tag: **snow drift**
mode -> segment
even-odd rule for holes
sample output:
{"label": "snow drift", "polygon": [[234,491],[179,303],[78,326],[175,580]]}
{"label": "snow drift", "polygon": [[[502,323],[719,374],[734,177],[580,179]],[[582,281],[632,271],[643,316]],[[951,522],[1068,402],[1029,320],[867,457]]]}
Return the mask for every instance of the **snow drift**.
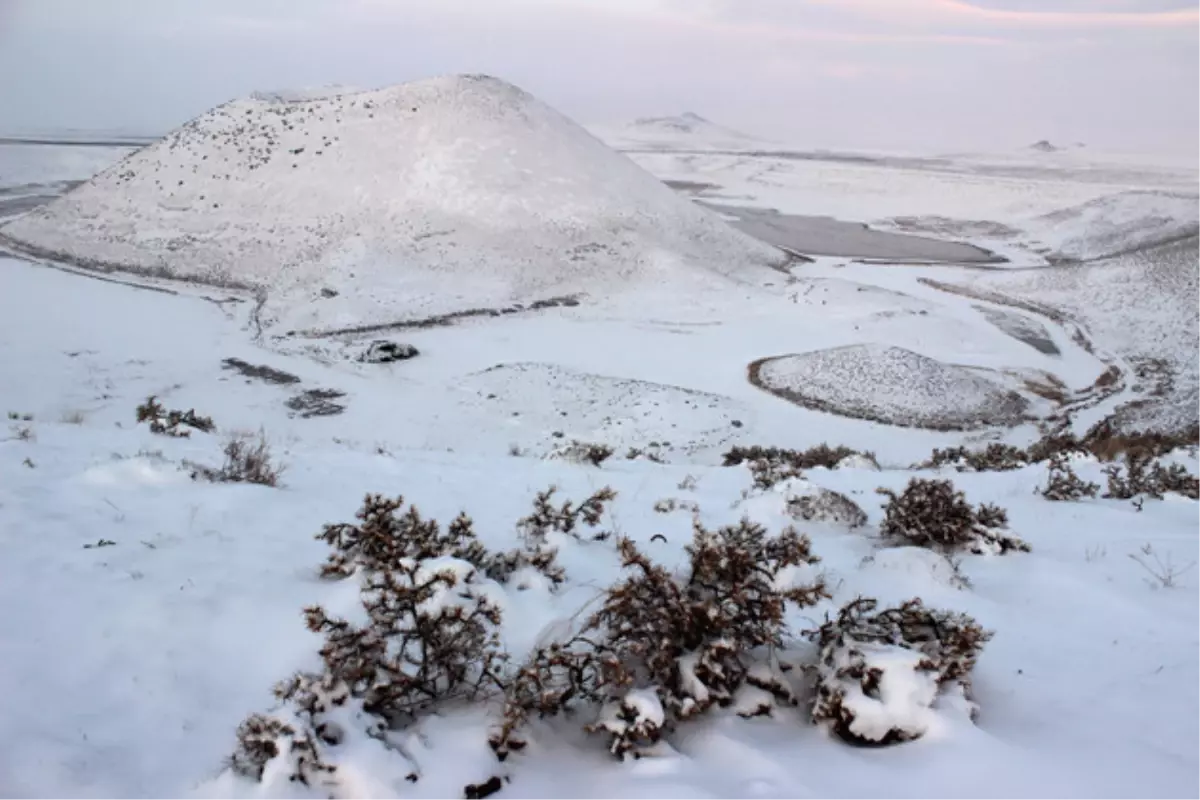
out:
{"label": "snow drift", "polygon": [[109,169],[62,198],[3,227],[3,236],[35,253],[105,270],[123,270],[259,291],[265,297],[260,320],[265,326],[325,330],[388,324],[585,293],[601,295],[640,285],[721,286],[783,261],[783,254],[727,227],[720,219],[688,202],[558,113],[511,84],[485,76],[456,76],[411,83],[380,90],[289,101],[283,94],[233,101],[208,112]]}
{"label": "snow drift", "polygon": [[750,365],[750,381],[761,388],[803,406],[849,417],[868,419],[895,425],[946,430],[963,430],[995,425],[1010,425],[1019,422],[1028,406],[1026,399],[961,367],[948,364],[902,348],[873,344],[860,344],[764,359]]}

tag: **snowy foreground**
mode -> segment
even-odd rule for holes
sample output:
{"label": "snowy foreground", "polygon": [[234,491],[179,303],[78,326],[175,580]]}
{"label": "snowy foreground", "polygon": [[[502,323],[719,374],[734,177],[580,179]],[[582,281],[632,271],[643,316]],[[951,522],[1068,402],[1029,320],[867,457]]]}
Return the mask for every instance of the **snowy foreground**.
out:
{"label": "snowy foreground", "polygon": [[[479,589],[501,611],[500,644],[519,663],[535,648],[566,636],[623,575],[614,540],[624,536],[668,570],[684,565],[695,515],[707,529],[749,518],[774,534],[796,524],[821,562],[796,570],[801,578],[823,577],[831,598],[786,616],[792,634],[813,628],[860,595],[890,606],[918,597],[929,607],[968,613],[991,632],[971,676],[975,721],[960,696],[930,697],[927,683],[897,679],[886,684],[887,714],[924,732],[918,740],[879,748],[853,747],[811,722],[804,678],[791,673],[800,704],[744,720],[745,700],[684,722],[643,759],[614,759],[603,734],[583,732],[596,713],[533,722],[524,748],[500,764],[488,744],[498,704],[451,705],[391,736],[391,750],[364,736],[345,743],[337,757],[342,796],[462,797],[465,786],[502,778],[498,797],[825,797],[1197,796],[1200,767],[1196,502],[1175,494],[1142,503],[1100,498],[1051,503],[1035,492],[1048,480],[1045,463],[1001,473],[914,469],[934,448],[1004,439],[1025,445],[1037,435],[1032,425],[966,434],[895,427],[803,408],[750,385],[745,368],[756,359],[867,343],[913,350],[1023,392],[1032,413],[1050,413],[1049,401],[1024,391],[1021,379],[1050,372],[1070,391],[1086,391],[1109,364],[1130,371],[1123,342],[1079,343],[1068,325],[1035,318],[1041,350],[995,324],[1007,307],[937,289],[919,279],[967,280],[967,272],[945,266],[875,266],[828,258],[793,267],[794,281],[764,293],[558,308],[403,333],[422,355],[386,366],[355,361],[365,339],[268,342],[255,337],[251,303],[235,295],[166,283],[136,284],[0,257],[0,462],[0,646],[0,673],[9,689],[0,717],[0,796],[325,796],[329,791],[288,782],[286,765],[253,784],[225,769],[240,721],[274,708],[273,685],[300,670],[319,670],[321,637],[308,631],[301,610],[310,604],[359,620],[357,578],[328,582],[318,574],[331,548],[314,538],[326,523],[350,522],[368,492],[399,495],[445,525],[466,510],[484,546],[511,549],[538,492],[557,485],[557,499],[579,502],[606,486],[616,491],[597,526],[618,536],[591,542],[553,534],[566,580],[558,587],[532,573],[504,583],[479,578]],[[882,487],[900,492],[912,477],[950,477],[971,503],[997,503],[1031,551],[954,558],[882,540]],[[882,468],[861,459],[758,490],[747,466],[721,466],[721,454],[735,443],[803,448],[823,442],[874,451]],[[970,179],[976,219],[1025,219],[1127,187]],[[228,433],[262,430],[283,470],[278,487],[193,481],[186,463],[217,466]],[[212,417],[218,430],[174,439],[135,423],[135,408],[149,396]],[[820,488],[841,492],[867,512],[866,524],[796,520],[788,500]],[[571,440],[608,442],[617,452],[597,467],[561,456]],[[1136,394],[1123,382],[1118,392],[1077,411],[1082,429]],[[888,170],[875,176],[879,186],[944,180]],[[1072,463],[1080,477],[1104,485],[1103,464],[1081,457]],[[22,183],[88,177],[27,167]],[[798,638],[783,656],[797,663],[813,662],[812,645]],[[914,192],[914,213],[937,215],[937,194]],[[1197,473],[1196,456],[1179,450],[1167,459]],[[244,374],[244,364],[278,369],[272,380]],[[880,213],[901,214],[901,201],[882,196]],[[721,155],[688,169],[720,171]],[[666,463],[624,456],[635,447]],[[640,712],[653,717],[653,703],[638,695]]]}

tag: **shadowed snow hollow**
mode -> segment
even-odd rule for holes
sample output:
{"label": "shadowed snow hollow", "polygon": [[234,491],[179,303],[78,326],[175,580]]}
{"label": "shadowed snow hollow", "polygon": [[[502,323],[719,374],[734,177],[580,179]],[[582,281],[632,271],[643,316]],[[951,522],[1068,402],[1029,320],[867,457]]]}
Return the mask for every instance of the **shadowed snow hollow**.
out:
{"label": "shadowed snow hollow", "polygon": [[861,344],[765,359],[750,365],[750,380],[761,388],[804,406],[836,414],[903,426],[947,430],[962,430],[995,425],[1010,425],[1019,422],[1028,405],[1024,398],[961,367],[945,363],[902,348],[871,344]]}
{"label": "shadowed snow hollow", "polygon": [[564,117],[513,85],[483,76],[455,76],[401,85],[381,90],[294,101],[268,95],[221,105],[119,163],[68,195],[3,227],[4,236],[34,252],[95,268],[116,269],[262,291],[262,324],[290,329],[322,330],[379,325],[581,294],[601,296],[640,286],[727,289],[731,280],[759,282],[784,255],[726,226],[720,219],[688,202]]}

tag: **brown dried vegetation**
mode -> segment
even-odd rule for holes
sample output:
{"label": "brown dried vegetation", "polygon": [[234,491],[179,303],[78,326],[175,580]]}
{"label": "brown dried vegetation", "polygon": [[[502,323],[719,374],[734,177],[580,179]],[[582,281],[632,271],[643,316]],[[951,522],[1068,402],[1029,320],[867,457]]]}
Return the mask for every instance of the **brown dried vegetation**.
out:
{"label": "brown dried vegetation", "polygon": [[[529,718],[564,714],[583,704],[601,706],[601,718],[586,728],[608,732],[614,755],[637,754],[677,723],[717,705],[729,706],[743,686],[755,686],[786,702],[795,702],[790,689],[769,667],[768,652],[782,645],[786,632],[783,614],[788,603],[809,607],[828,595],[819,577],[809,584],[780,589],[775,581],[786,567],[817,563],[808,539],[790,528],[771,538],[761,526],[746,520],[711,532],[695,522],[687,575],[681,578],[654,564],[627,538],[617,543],[628,577],[607,591],[603,605],[572,639],[541,648],[520,668],[507,693],[503,722],[491,742],[500,759],[525,746],[520,732]],[[652,693],[660,715],[646,713],[646,692]],[[631,692],[638,693],[638,702],[631,702]]]}
{"label": "brown dried vegetation", "polygon": [[1007,515],[1003,508],[988,504],[975,507],[966,501],[964,494],[956,489],[951,481],[913,478],[900,495],[882,487],[876,491],[890,499],[884,507],[885,517],[880,528],[883,536],[911,545],[929,548],[945,554],[964,551],[977,554],[1028,551],[1030,546],[1017,537],[1003,532],[1007,525]]}
{"label": "brown dried vegetation", "polygon": [[215,424],[211,418],[197,415],[193,408],[186,411],[168,410],[152,395],[136,409],[136,419],[137,423],[148,422],[152,433],[180,438],[189,438],[192,429],[207,433],[215,431]]}
{"label": "brown dried vegetation", "polygon": [[1067,457],[1061,454],[1057,454],[1051,457],[1048,472],[1047,485],[1040,490],[1040,494],[1049,501],[1072,501],[1095,497],[1100,487],[1096,483],[1082,480],[1074,471]]}
{"label": "brown dried vegetation", "polygon": [[821,467],[834,470],[842,460],[853,455],[861,456],[878,466],[874,453],[855,450],[844,446],[831,447],[823,443],[806,450],[794,450],[772,447],[751,446],[747,447],[735,446],[723,455],[723,465],[727,467],[747,463],[754,477],[755,484],[758,488],[767,489],[786,479],[802,476],[803,470]]}
{"label": "brown dried vegetation", "polygon": [[232,435],[223,447],[224,461],[220,469],[189,462],[184,462],[191,470],[192,479],[219,483],[242,482],[274,487],[278,485],[278,480],[285,467],[274,462],[269,446],[264,434],[260,432],[255,440],[243,435]]}

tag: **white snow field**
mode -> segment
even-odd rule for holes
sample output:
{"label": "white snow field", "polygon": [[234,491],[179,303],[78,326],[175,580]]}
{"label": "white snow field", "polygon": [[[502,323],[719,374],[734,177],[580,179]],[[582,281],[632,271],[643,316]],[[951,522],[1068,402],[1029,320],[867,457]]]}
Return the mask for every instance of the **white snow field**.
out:
{"label": "white snow field", "polygon": [[[1200,795],[1200,503],[1168,492],[1162,499],[1103,498],[1106,465],[1081,454],[1069,461],[1098,496],[1052,503],[1037,492],[1049,479],[1045,462],[1003,472],[913,467],[936,447],[1029,444],[1038,427],[1008,418],[963,433],[899,426],[806,408],[751,383],[752,364],[775,355],[850,352],[887,365],[839,380],[828,369],[804,374],[849,404],[962,414],[976,400],[951,396],[958,386],[1019,395],[1032,418],[1064,415],[1077,434],[1116,413],[1174,429],[1196,419],[1181,395],[1197,359],[1195,237],[1143,246],[1187,225],[1187,204],[1165,207],[1151,191],[1179,192],[1192,172],[1054,164],[1019,176],[969,172],[971,161],[903,166],[695,152],[682,133],[672,153],[630,154],[664,180],[713,180],[750,205],[891,227],[1004,252],[1007,265],[911,264],[833,256],[790,262],[676,195],[560,117],[504,83],[457,78],[297,104],[240,100],[107,169],[3,231],[70,258],[18,251],[0,256],[0,797],[459,797],[497,777],[493,797],[1195,797]],[[597,720],[612,731],[666,714],[648,684],[628,696],[632,717],[585,705],[574,716],[533,720],[524,746],[499,762],[488,743],[502,713],[496,696],[448,703],[379,736],[367,735],[372,717],[340,705],[320,754],[338,767],[330,785],[289,781],[291,750],[270,762],[260,784],[228,769],[239,723],[256,712],[296,715],[271,695],[276,683],[300,671],[319,670],[324,639],[305,628],[305,606],[320,605],[358,625],[360,575],[336,581],[320,578],[330,547],[315,538],[327,523],[353,522],[367,492],[400,496],[445,525],[466,510],[482,544],[496,552],[520,546],[537,492],[576,503],[610,486],[617,494],[596,521],[608,537],[548,535],[565,577],[559,586],[528,567],[505,581],[467,572],[464,562],[443,556],[420,564],[454,570],[474,599],[448,593],[430,599],[426,609],[487,599],[499,612],[498,642],[516,668],[536,648],[567,639],[624,571],[615,543],[630,539],[653,561],[681,576],[695,518],[707,529],[745,519],[809,536],[818,564],[789,566],[778,584],[823,578],[830,597],[787,612],[784,646],[755,666],[798,665],[780,678],[798,702],[742,718],[771,694],[756,685],[680,724],[640,758],[615,757],[605,733],[583,731]],[[915,741],[864,748],[812,723],[816,650],[802,633],[861,596],[886,608],[919,597],[929,607],[970,614],[992,636],[971,672],[970,697],[914,668],[915,651],[863,640],[871,665],[887,667],[875,694],[848,694],[860,731],[883,737],[893,725],[922,734]],[[1000,555],[947,554],[886,539],[880,487],[900,492],[913,477],[951,479],[971,504],[996,503],[1031,550]],[[1121,211],[1072,232],[1083,249],[1124,250],[1107,227],[1120,226],[1133,251],[1095,262],[1052,267],[1036,248],[1036,220],[1099,198],[1127,193]],[[272,124],[273,155],[235,191],[222,179],[203,193],[187,177],[238,147],[192,137]],[[43,183],[53,194],[107,163],[76,160],[60,147],[6,145],[0,195],[18,184]],[[722,466],[731,445],[870,450],[761,488],[747,465]],[[262,432],[282,470],[277,487],[192,480],[196,465],[219,466],[230,434]],[[383,332],[274,336],[290,328],[364,325],[545,299],[563,292],[587,294],[581,303]],[[217,430],[181,438],[154,434],[134,413],[151,394],[168,407],[212,416]],[[419,355],[394,364],[357,358],[382,336],[416,346]],[[325,233],[342,237],[332,250],[308,249],[304,219],[345,219]],[[679,660],[679,678],[693,693],[713,676],[699,669],[698,651]],[[315,159],[337,159],[348,178],[318,187]],[[199,210],[214,190],[245,204],[239,214]],[[550,254],[586,241],[610,244],[573,262]],[[577,456],[576,441],[614,449],[598,467]],[[1163,457],[1194,475],[1200,468],[1194,447]],[[241,138],[242,158],[265,157],[266,138]],[[262,295],[177,277],[246,281]],[[499,141],[499,131],[542,131],[537,140]],[[932,392],[917,380],[931,368],[940,381]]]}
{"label": "white snow field", "polygon": [[606,297],[641,287],[720,290],[735,281],[762,282],[786,256],[729,228],[713,215],[690,204],[564,117],[512,85],[480,75],[438,79],[312,100],[248,99],[221,105],[119,163],[69,195],[3,227],[1,234],[33,251],[82,263],[259,291],[264,297],[258,321],[277,332],[376,326],[588,294]]}

